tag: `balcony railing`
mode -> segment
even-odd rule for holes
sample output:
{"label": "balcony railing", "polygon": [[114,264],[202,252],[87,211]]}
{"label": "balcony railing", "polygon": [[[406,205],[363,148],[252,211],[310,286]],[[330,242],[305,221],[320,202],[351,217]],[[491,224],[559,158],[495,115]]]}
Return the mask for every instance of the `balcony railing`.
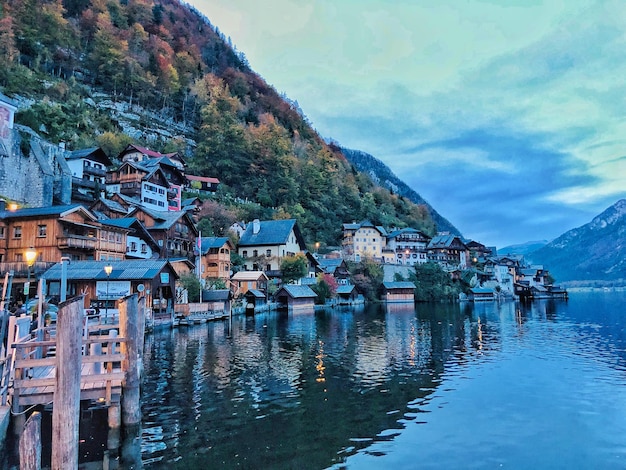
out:
{"label": "balcony railing", "polygon": [[85,166],[87,165],[83,166],[83,173],[104,177],[106,175],[106,171],[105,169],[97,168],[93,166]]}
{"label": "balcony railing", "polygon": [[96,238],[73,235],[69,236],[59,237],[58,236],[57,241],[58,248],[70,248],[77,249],[96,250],[98,241]]}

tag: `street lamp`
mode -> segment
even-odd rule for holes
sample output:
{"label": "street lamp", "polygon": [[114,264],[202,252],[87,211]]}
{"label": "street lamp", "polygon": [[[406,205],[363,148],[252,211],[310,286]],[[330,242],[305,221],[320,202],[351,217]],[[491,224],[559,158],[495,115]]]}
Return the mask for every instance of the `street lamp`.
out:
{"label": "street lamp", "polygon": [[108,321],[108,309],[109,287],[109,279],[113,269],[112,265],[107,265],[103,268],[107,276],[106,292],[105,307],[105,321]]}
{"label": "street lamp", "polygon": [[25,307],[28,313],[28,304],[30,288],[31,272],[31,268],[34,264],[37,257],[37,253],[32,246],[27,250],[25,252],[25,257],[27,265],[27,274],[28,282],[27,280],[28,290],[25,291],[26,297]]}

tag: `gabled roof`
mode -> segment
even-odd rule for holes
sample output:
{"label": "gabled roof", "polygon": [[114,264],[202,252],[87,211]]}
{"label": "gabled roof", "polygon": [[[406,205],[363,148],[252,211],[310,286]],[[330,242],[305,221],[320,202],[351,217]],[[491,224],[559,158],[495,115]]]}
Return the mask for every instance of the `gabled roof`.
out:
{"label": "gabled roof", "polygon": [[150,231],[155,230],[166,230],[170,228],[178,221],[182,219],[186,219],[191,227],[194,234],[197,234],[197,230],[188,212],[182,211],[160,211],[149,209],[141,205],[139,209],[147,214],[155,220],[155,225],[146,228]]}
{"label": "gabled roof", "polygon": [[399,289],[415,289],[416,287],[414,283],[407,281],[399,281],[395,282],[384,282],[383,284],[384,288],[388,290]]}
{"label": "gabled roof", "polygon": [[275,295],[277,295],[283,289],[290,297],[295,298],[313,298],[318,296],[309,286],[304,285],[286,284],[281,287]]}
{"label": "gabled roof", "polygon": [[66,205],[42,207],[18,209],[14,211],[5,210],[0,212],[0,219],[22,218],[27,217],[37,217],[58,215],[59,217],[63,217],[77,211],[83,212],[91,219],[95,221],[96,217],[86,208],[80,204],[69,204],[71,205]]}
{"label": "gabled roof", "polygon": [[216,184],[219,184],[219,179],[212,177],[207,177],[192,175],[186,174],[185,176],[187,180],[192,181],[197,181]]}
{"label": "gabled roof", "polygon": [[268,280],[267,275],[262,271],[239,271],[232,276],[230,280],[239,281],[257,281],[262,279],[266,281]]}
{"label": "gabled roof", "polygon": [[128,212],[127,209],[118,202],[113,200],[100,197],[92,206],[92,207],[99,202],[106,206],[109,210],[120,213],[125,214]]}
{"label": "gabled roof", "polygon": [[[105,265],[110,265],[114,268],[108,278],[111,280],[150,280],[155,278],[165,267],[169,266],[174,277],[179,278],[167,260],[159,259],[155,260],[93,261],[71,261],[67,266],[67,280],[106,280],[107,276],[104,270]],[[61,263],[57,263],[45,272],[41,277],[47,280],[60,280],[61,276]]]}
{"label": "gabled roof", "polygon": [[370,220],[365,220],[359,223],[343,223],[343,230],[357,230],[361,228],[373,228],[380,232],[383,236],[387,236],[386,230],[381,226],[375,226]]}
{"label": "gabled roof", "polygon": [[233,249],[232,243],[228,237],[201,237],[201,253],[204,254],[208,252],[212,248],[219,248],[223,247],[227,243],[231,245],[230,248]]}
{"label": "gabled roof", "polygon": [[257,233],[254,233],[256,222],[249,223],[246,228],[239,241],[239,247],[257,246],[264,245],[282,245],[288,242],[290,233],[293,229],[297,242],[303,250],[305,247],[305,243],[299,230],[295,219],[287,219],[283,220],[258,221],[258,225],[259,229]]}
{"label": "gabled roof", "polygon": [[106,154],[100,147],[93,147],[85,149],[71,151],[64,159],[69,160],[86,159],[100,163],[102,163],[106,167],[112,166],[113,163]]}
{"label": "gabled roof", "polygon": [[266,296],[262,291],[255,289],[250,289],[246,292],[245,297],[252,296],[259,299],[264,299],[267,297]]}
{"label": "gabled roof", "polygon": [[352,293],[356,288],[357,287],[351,284],[350,284],[348,285],[341,285],[337,286],[336,293],[340,295],[348,295]]}
{"label": "gabled roof", "polygon": [[465,246],[462,241],[458,236],[450,234],[444,235],[438,235],[432,238],[427,247],[428,248],[445,248],[450,247],[457,239],[460,244]]}
{"label": "gabled roof", "polygon": [[229,289],[211,289],[207,290],[202,290],[202,301],[225,301],[230,299],[231,293]]}
{"label": "gabled roof", "polygon": [[391,232],[386,236],[389,238],[395,238],[400,235],[407,234],[419,234],[426,238],[430,238],[421,231],[413,228],[408,227],[406,228],[398,229]]}

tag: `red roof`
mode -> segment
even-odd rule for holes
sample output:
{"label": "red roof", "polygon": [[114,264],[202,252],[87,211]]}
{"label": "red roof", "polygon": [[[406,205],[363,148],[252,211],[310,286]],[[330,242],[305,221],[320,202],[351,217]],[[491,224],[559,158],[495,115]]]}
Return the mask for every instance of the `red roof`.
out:
{"label": "red roof", "polygon": [[197,181],[209,183],[219,184],[219,179],[210,177],[206,177],[191,175],[185,175],[188,180],[193,181]]}

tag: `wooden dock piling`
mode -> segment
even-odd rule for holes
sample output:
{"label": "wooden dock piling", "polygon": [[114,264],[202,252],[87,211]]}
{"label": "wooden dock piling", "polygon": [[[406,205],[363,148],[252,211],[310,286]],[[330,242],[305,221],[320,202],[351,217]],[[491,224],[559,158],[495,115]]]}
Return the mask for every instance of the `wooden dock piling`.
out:
{"label": "wooden dock piling", "polygon": [[51,466],[52,470],[58,470],[78,468],[78,454],[80,403],[81,361],[83,313],[83,296],[79,296],[60,304],[57,320],[56,375],[56,385],[54,393],[54,404],[52,418],[52,453]]}
{"label": "wooden dock piling", "polygon": [[139,319],[139,306],[137,294],[133,294],[122,299],[119,303],[120,334],[127,340],[121,344],[122,353],[124,357],[122,368],[125,372],[122,387],[123,391],[121,399],[122,417],[122,425],[127,426],[141,425],[140,388],[140,347],[143,343],[142,326],[139,322],[144,322],[143,318]]}
{"label": "wooden dock piling", "polygon": [[19,439],[19,458],[20,470],[41,470],[41,456],[42,452],[41,435],[41,422],[42,418],[40,412],[34,412],[27,420]]}

